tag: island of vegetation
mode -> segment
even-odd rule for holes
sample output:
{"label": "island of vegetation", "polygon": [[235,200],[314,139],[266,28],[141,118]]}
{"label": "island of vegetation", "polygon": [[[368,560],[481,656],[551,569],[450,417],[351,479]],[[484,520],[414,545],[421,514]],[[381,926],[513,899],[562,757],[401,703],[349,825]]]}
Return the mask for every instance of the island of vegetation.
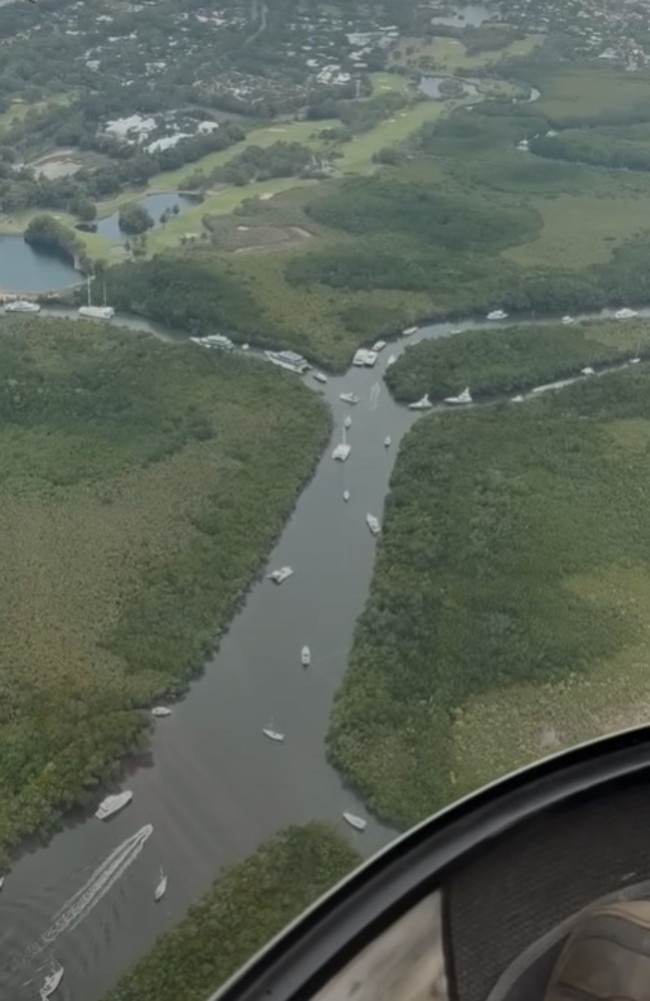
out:
{"label": "island of vegetation", "polygon": [[527,401],[423,418],[406,436],[392,478],[370,596],[359,622],[344,684],[335,701],[328,740],[332,759],[357,786],[380,816],[406,827],[472,789],[552,750],[644,720],[650,695],[648,605],[650,590],[650,463],[650,376],[641,365],[585,380]]}
{"label": "island of vegetation", "polygon": [[30,834],[47,834],[71,805],[97,803],[99,782],[109,778],[118,758],[147,741],[148,716],[141,710],[163,694],[180,695],[229,622],[315,464],[330,425],[323,402],[297,382],[254,359],[202,351],[192,345],[164,344],[152,338],[79,321],[15,318],[0,322],[0,437],[2,444],[0,563],[1,620],[0,669],[0,857]]}
{"label": "island of vegetation", "polygon": [[302,827],[291,827],[260,846],[255,854],[227,869],[173,930],[162,936],[148,955],[121,979],[104,1001],[203,1001],[247,960],[293,919],[359,864],[362,859],[346,840],[327,824],[312,822]]}

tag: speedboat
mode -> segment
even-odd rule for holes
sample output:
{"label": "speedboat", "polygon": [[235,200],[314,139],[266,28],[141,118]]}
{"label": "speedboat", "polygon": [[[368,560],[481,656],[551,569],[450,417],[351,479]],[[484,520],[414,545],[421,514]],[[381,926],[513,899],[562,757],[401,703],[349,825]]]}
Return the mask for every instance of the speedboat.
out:
{"label": "speedboat", "polygon": [[79,307],[78,312],[80,316],[85,318],[109,320],[114,316],[115,312],[114,308],[110,306],[101,306],[88,305]]}
{"label": "speedboat", "polygon": [[294,572],[293,568],[289,566],[284,566],[271,572],[266,576],[276,584],[281,584],[292,575]]}
{"label": "speedboat", "polygon": [[450,405],[463,405],[472,403],[472,399],[469,387],[467,387],[457,396],[452,396],[444,399],[444,402]]}
{"label": "speedboat", "polygon": [[269,739],[275,742],[284,742],[285,736],[284,734],[277,731],[270,727],[262,729],[263,734]]}
{"label": "speedboat", "polygon": [[159,881],[155,889],[154,898],[156,902],[160,901],[166,892],[167,888],[167,884],[168,880],[161,866],[160,871],[160,876]]}
{"label": "speedboat", "polygon": [[515,403],[519,403],[524,401],[524,396],[522,395],[515,395],[511,400],[511,402]]}
{"label": "speedboat", "polygon": [[642,359],[639,356],[632,358],[628,361],[630,365],[635,365],[640,363]]}
{"label": "speedboat", "polygon": [[377,351],[361,348],[356,351],[352,363],[353,365],[359,367],[365,366],[366,367],[373,367],[377,360]]}
{"label": "speedboat", "polygon": [[351,427],[352,423],[352,419],[350,415],[347,415],[343,423],[345,428],[348,429]]}
{"label": "speedboat", "polygon": [[350,454],[351,450],[351,446],[345,442],[340,442],[335,448],[332,453],[332,458],[342,462],[346,461]]}
{"label": "speedboat", "polygon": [[432,406],[427,393],[419,400],[413,403],[408,404],[408,408],[414,410],[423,410],[430,409]]}
{"label": "speedboat", "polygon": [[41,1001],[51,996],[58,988],[62,980],[64,973],[64,968],[60,964],[57,968],[53,963],[53,969],[51,973],[45,977],[45,980],[40,992]]}
{"label": "speedboat", "polygon": [[405,328],[402,332],[402,336],[406,337],[411,335],[417,332],[418,328],[417,326],[411,326],[407,328]]}
{"label": "speedboat", "polygon": [[166,717],[171,715],[172,710],[165,706],[156,706],[151,709],[151,714],[155,717],[161,718]]}
{"label": "speedboat", "polygon": [[491,321],[504,320],[509,316],[505,311],[501,309],[497,309],[492,311],[488,313],[486,318]]}
{"label": "speedboat", "polygon": [[318,371],[314,371],[312,374],[314,379],[319,383],[326,384],[328,380],[326,376],[322,372]]}
{"label": "speedboat", "polygon": [[370,513],[366,513],[366,522],[372,534],[376,536],[380,534],[381,530],[380,524],[378,519]]}
{"label": "speedboat", "polygon": [[110,817],[130,803],[133,797],[133,792],[130,790],[126,790],[116,795],[110,795],[103,800],[95,813],[96,819],[104,820]]}
{"label": "speedboat", "polygon": [[37,313],[41,310],[41,306],[37,303],[26,300],[17,300],[5,304],[4,309],[6,313]]}
{"label": "speedboat", "polygon": [[627,307],[623,307],[614,313],[614,317],[617,319],[624,319],[633,318],[639,315],[637,312]]}
{"label": "speedboat", "polygon": [[311,652],[309,646],[305,645],[301,651],[301,662],[304,667],[310,666],[311,661]]}
{"label": "speedboat", "polygon": [[386,448],[390,447],[392,440],[390,436],[386,436],[384,440],[384,445]]}
{"label": "speedboat", "polygon": [[348,392],[339,394],[339,398],[344,402],[354,405],[358,404],[360,402],[360,398],[357,394],[353,393],[346,393]]}
{"label": "speedboat", "polygon": [[351,826],[357,830],[362,831],[366,828],[367,824],[366,820],[355,815],[350,812],[346,811],[342,813],[344,820]]}
{"label": "speedboat", "polygon": [[383,340],[377,340],[372,347],[372,351],[376,353],[380,352],[382,350],[386,347],[386,342]]}
{"label": "speedboat", "polygon": [[595,374],[594,369],[590,366],[588,366],[582,369],[581,370],[581,374],[588,376]]}
{"label": "speedboat", "polygon": [[576,322],[575,321],[573,317],[569,315],[564,315],[566,316],[563,316],[561,321],[563,325],[571,325]]}
{"label": "speedboat", "polygon": [[350,496],[350,491],[346,489],[343,493],[343,498],[346,503],[349,501],[351,494]]}

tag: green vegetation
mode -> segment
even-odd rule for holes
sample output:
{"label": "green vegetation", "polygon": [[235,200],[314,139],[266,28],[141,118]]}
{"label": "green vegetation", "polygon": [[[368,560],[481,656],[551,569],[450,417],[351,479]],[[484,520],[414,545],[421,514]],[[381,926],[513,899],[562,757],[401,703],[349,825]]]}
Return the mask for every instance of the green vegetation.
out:
{"label": "green vegetation", "polygon": [[564,128],[585,124],[608,123],[614,124],[622,119],[629,121],[644,121],[648,118],[647,95],[649,77],[647,73],[628,73],[604,67],[593,68],[577,67],[561,68],[548,66],[537,70],[532,64],[527,67],[527,78],[539,88],[542,95],[537,105],[539,112],[545,115],[555,124]]}
{"label": "green vegetation", "polygon": [[519,38],[512,38],[513,32],[508,29],[486,28],[481,33],[483,41],[482,45],[472,45],[469,41],[469,36],[463,34],[463,40],[453,37],[438,37],[428,40],[409,37],[401,39],[399,45],[391,57],[396,65],[418,68],[426,72],[441,71],[447,73],[462,71],[468,72],[490,66],[502,60],[527,57],[543,42],[543,35],[529,34]]}
{"label": "green vegetation", "polygon": [[91,264],[90,260],[86,252],[85,245],[75,232],[51,216],[47,215],[34,216],[25,230],[24,238],[26,242],[43,251],[56,254],[63,257],[83,271],[89,271]]}
{"label": "green vegetation", "polygon": [[2,641],[0,645],[0,854],[6,853],[23,836],[50,831],[68,806],[96,800],[98,783],[110,775],[117,758],[147,740],[147,721],[140,709],[161,695],[181,693],[229,621],[286,517],[324,441],[328,423],[324,405],[299,383],[252,359],[204,352],[192,345],[172,345],[93,323],[26,319],[3,319],[0,341],[0,436],[3,458],[0,488],[3,530],[0,534]]}
{"label": "green vegetation", "polygon": [[650,486],[650,377],[642,370],[630,369],[573,385],[516,407],[500,406],[422,419],[404,440],[391,483],[370,597],[357,629],[349,667],[333,711],[329,740],[331,758],[362,791],[374,810],[405,827],[481,783],[552,748],[639,720],[650,693],[647,669],[650,647],[646,610],[650,584],[650,512],[646,500]]}
{"label": "green vegetation", "polygon": [[105,1001],[203,1001],[247,960],[312,903],[326,892],[361,862],[359,854],[329,825],[312,821],[303,827],[291,827],[261,845],[254,855],[228,868],[174,930],[162,936],[149,954],[124,976]]}
{"label": "green vegetation", "polygon": [[433,402],[453,395],[469,384],[474,398],[502,395],[576,375],[586,366],[603,367],[629,359],[632,353],[646,353],[650,345],[650,325],[643,321],[584,323],[578,326],[510,327],[487,334],[483,331],[467,331],[449,338],[426,340],[409,347],[393,366],[385,372],[385,380],[395,398],[403,403],[418,400],[426,391]]}
{"label": "green vegetation", "polygon": [[144,233],[154,225],[154,221],[148,211],[143,206],[136,202],[132,202],[124,205],[120,208],[118,218],[118,224],[121,231],[130,235],[135,235]]}

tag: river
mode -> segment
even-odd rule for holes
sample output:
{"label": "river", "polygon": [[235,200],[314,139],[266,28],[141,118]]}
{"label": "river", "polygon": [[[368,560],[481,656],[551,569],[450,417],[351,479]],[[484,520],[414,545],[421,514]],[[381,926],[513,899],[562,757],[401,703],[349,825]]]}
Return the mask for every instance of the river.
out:
{"label": "river", "polygon": [[[123,780],[134,792],[134,803],[106,824],[77,812],[47,846],[28,851],[14,864],[0,896],[0,999],[11,1001],[34,998],[45,966],[52,953],[66,968],[59,1001],[98,1001],[123,971],[150,948],[157,936],[177,923],[191,903],[205,891],[222,866],[254,851],[261,840],[288,825],[316,818],[334,822],[367,856],[385,844],[395,832],[371,819],[364,834],[353,833],[340,816],[346,808],[365,815],[365,809],[326,760],[324,743],[332,699],[346,664],[356,620],[368,595],[376,543],[363,521],[368,510],[380,517],[399,440],[420,415],[395,404],[381,380],[388,356],[423,338],[449,335],[454,327],[490,327],[485,321],[432,324],[384,349],[375,370],[353,368],[343,376],[330,378],[324,392],[336,420],[330,442],[268,562],[271,567],[292,564],[296,575],[279,587],[266,580],[258,581],[203,674],[169,718],[157,723],[148,757]],[[351,414],[351,456],[344,465],[331,460],[332,447],[341,439],[343,419]],[[161,904],[154,904],[153,893],[161,863],[169,876],[169,889]],[[270,744],[260,732],[271,721],[287,735],[285,744]],[[117,322],[169,339],[170,335],[143,322],[117,317]],[[312,666],[306,671],[298,663],[302,644],[312,646]],[[358,392],[362,402],[353,408],[338,400],[340,391]],[[134,845],[127,842],[151,824],[154,832]],[[307,375],[305,382],[318,392],[324,391]],[[349,504],[342,502],[344,488],[351,492]],[[392,447],[384,448],[385,435],[392,437]],[[85,886],[82,901],[74,896]]]}

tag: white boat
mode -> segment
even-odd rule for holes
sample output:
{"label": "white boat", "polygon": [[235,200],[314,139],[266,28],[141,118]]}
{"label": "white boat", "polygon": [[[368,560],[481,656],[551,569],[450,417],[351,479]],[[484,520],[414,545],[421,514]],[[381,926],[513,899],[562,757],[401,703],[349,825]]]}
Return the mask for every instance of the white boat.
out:
{"label": "white boat", "polygon": [[167,888],[168,879],[161,866],[159,881],[157,885],[155,891],[154,896],[155,902],[160,901],[166,892]]}
{"label": "white boat", "polygon": [[454,328],[450,331],[451,335],[458,335],[462,333],[463,329],[459,327],[455,327],[457,328]]}
{"label": "white boat", "polygon": [[450,405],[463,405],[472,403],[472,399],[469,387],[467,387],[457,396],[452,396],[444,399],[444,402]]}
{"label": "white boat", "polygon": [[515,395],[511,400],[511,402],[515,403],[519,403],[524,401],[524,396],[522,395]]}
{"label": "white boat", "polygon": [[396,355],[392,354],[388,357],[388,359],[386,364],[386,368],[388,368],[394,364],[395,363],[397,359]]}
{"label": "white boat", "polygon": [[96,818],[102,820],[107,819],[130,803],[133,797],[133,792],[130,790],[126,790],[116,795],[110,795],[103,800],[95,813]]}
{"label": "white boat", "polygon": [[343,498],[346,503],[349,501],[350,497],[350,491],[346,489],[343,493]]}
{"label": "white boat", "polygon": [[348,429],[351,427],[352,423],[352,419],[350,415],[347,415],[343,423],[345,428]]}
{"label": "white boat", "polygon": [[269,739],[275,742],[284,742],[285,738],[285,735],[275,730],[270,726],[262,730],[263,734]]}
{"label": "white boat", "polygon": [[4,876],[0,876],[0,890],[2,890],[5,881],[5,877]]}
{"label": "white boat", "polygon": [[296,353],[288,350],[279,352],[269,351],[264,352],[265,357],[272,363],[284,369],[298,374],[302,374],[309,369],[309,365],[303,357]]}
{"label": "white boat", "polygon": [[301,662],[304,667],[310,666],[311,661],[311,652],[309,646],[305,645],[301,651]]}
{"label": "white boat", "polygon": [[564,316],[563,316],[561,321],[563,325],[571,325],[575,323],[575,319],[571,316],[570,315],[566,315]]}
{"label": "white boat", "polygon": [[379,520],[375,516],[370,513],[366,513],[366,522],[372,534],[376,536],[380,534],[381,530],[380,524]]}
{"label": "white boat", "polygon": [[428,394],[424,393],[426,394],[419,400],[413,403],[408,404],[408,408],[414,410],[422,410],[429,409],[433,406],[430,402]]}
{"label": "white boat", "polygon": [[366,820],[355,815],[350,812],[346,811],[342,813],[344,820],[351,826],[357,830],[362,831],[366,828],[367,824]]}
{"label": "white boat", "polygon": [[229,351],[234,349],[234,344],[232,340],[226,336],[217,334],[213,334],[199,338],[200,343],[205,347],[212,349],[217,349]]}
{"label": "white boat", "polygon": [[581,370],[581,374],[588,376],[595,374],[594,369],[590,366],[588,366],[582,369]]}
{"label": "white boat", "polygon": [[406,337],[411,335],[417,332],[418,328],[417,326],[411,326],[407,328],[405,328],[402,332],[402,336]]}
{"label": "white boat", "polygon": [[115,312],[114,308],[106,304],[106,289],[104,285],[104,306],[93,306],[91,302],[90,275],[87,278],[87,290],[88,302],[86,306],[79,307],[78,312],[81,317],[96,319],[103,319],[107,320],[112,318]]}
{"label": "white boat", "polygon": [[382,340],[377,340],[372,347],[372,351],[378,353],[386,347],[386,342]]}
{"label": "white boat", "polygon": [[390,436],[386,436],[384,440],[384,446],[387,448],[391,446],[392,440]]}
{"label": "white boat", "polygon": [[42,1000],[51,996],[58,988],[63,978],[64,972],[63,966],[53,964],[53,969],[51,973],[45,977],[45,981],[39,993]]}
{"label": "white boat", "polygon": [[339,394],[339,398],[344,402],[354,405],[358,404],[360,402],[360,398],[357,394],[353,393],[346,393],[348,392]]}
{"label": "white boat", "polygon": [[632,358],[628,361],[630,365],[635,365],[640,363],[642,359],[639,356]]}
{"label": "white boat", "polygon": [[377,360],[377,352],[370,350],[361,348],[356,351],[352,363],[353,365],[359,367],[373,367]]}
{"label": "white boat", "polygon": [[266,576],[276,584],[280,584],[293,575],[294,571],[291,566],[284,566],[271,572]]}
{"label": "white boat", "polygon": [[507,319],[508,315],[505,311],[501,309],[497,309],[492,311],[488,313],[486,318],[491,321],[502,320]]}
{"label": "white boat", "polygon": [[326,384],[328,380],[326,376],[322,373],[318,371],[314,371],[312,374],[314,379],[319,383]]}
{"label": "white boat", "polygon": [[171,716],[172,710],[165,706],[156,706],[151,709],[151,714],[155,717],[161,718]]}
{"label": "white boat", "polygon": [[345,426],[344,428],[342,441],[335,448],[332,453],[332,458],[342,462],[346,461],[350,454],[351,450],[351,446],[347,443]]}
{"label": "white boat", "polygon": [[614,313],[614,317],[617,319],[624,319],[633,318],[639,315],[637,312],[627,307],[623,307]]}
{"label": "white boat", "polygon": [[25,300],[17,300],[5,304],[4,309],[6,313],[37,313],[41,310],[41,306],[37,303]]}

